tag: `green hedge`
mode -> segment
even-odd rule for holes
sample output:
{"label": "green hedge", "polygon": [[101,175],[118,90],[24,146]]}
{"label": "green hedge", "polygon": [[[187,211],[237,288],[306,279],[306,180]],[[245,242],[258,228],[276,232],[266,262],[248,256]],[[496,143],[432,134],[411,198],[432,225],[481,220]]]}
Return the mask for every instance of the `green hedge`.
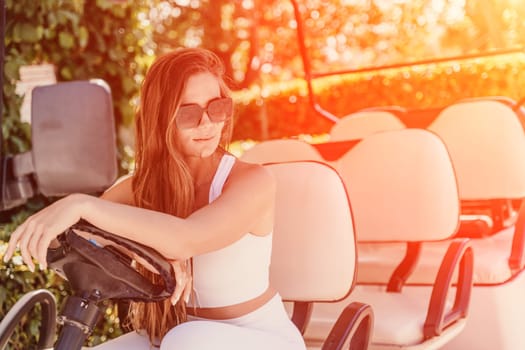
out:
{"label": "green hedge", "polygon": [[147,8],[146,0],[135,1],[131,7],[127,3],[117,4],[108,0],[66,0],[62,1],[50,0],[6,0],[5,58],[3,96],[4,106],[2,128],[4,139],[3,149],[9,153],[25,152],[30,146],[30,126],[26,123],[21,123],[19,114],[21,99],[15,92],[16,82],[20,80],[19,71],[21,66],[34,64],[51,63],[56,67],[57,81],[83,80],[96,78],[105,80],[111,86],[115,117],[119,127],[119,141],[123,143],[119,148],[122,171],[126,171],[130,154],[126,154],[126,130],[133,122],[136,97],[146,69],[154,58],[151,29],[142,25],[138,17],[139,13]]}
{"label": "green hedge", "polygon": [[[498,56],[402,68],[378,70],[373,72],[349,74],[316,79],[313,84],[318,103],[333,114],[340,117],[366,107],[395,105],[407,108],[418,108],[441,107],[463,98],[485,96],[507,96],[517,100],[524,97],[525,75],[525,53],[515,53]],[[234,138],[240,140],[247,139],[260,140],[295,136],[299,134],[322,134],[329,131],[333,123],[321,117],[309,107],[306,83],[302,80],[298,79],[293,81],[277,84],[262,91],[258,89],[237,93],[238,106]]]}
{"label": "green hedge", "polygon": [[[105,0],[86,1],[82,0],[6,0],[5,64],[4,69],[2,134],[4,142],[2,150],[13,155],[30,149],[30,125],[21,122],[19,112],[22,99],[15,94],[15,85],[19,78],[19,68],[24,65],[51,63],[57,68],[56,74],[59,81],[99,78],[108,82],[112,91],[115,117],[119,126],[119,136],[123,135],[134,119],[134,101],[145,70],[152,60],[152,44],[149,29],[141,26],[137,14],[148,7],[147,0],[137,0],[129,7],[125,2],[118,4]],[[54,293],[60,306],[67,291],[65,283],[50,271],[30,273],[17,257],[6,265],[0,262],[0,320],[24,293],[39,288],[46,288]],[[36,345],[40,320],[37,312],[22,322],[14,334],[7,349],[27,349]],[[41,198],[31,200],[10,219],[2,212],[2,220],[9,223],[0,227],[0,256],[3,256],[9,234],[30,213],[49,203]],[[88,344],[95,344],[121,333],[115,308],[108,304],[104,320],[89,340]],[[128,167],[131,155],[126,148],[126,140],[120,137],[119,156],[122,173]]]}

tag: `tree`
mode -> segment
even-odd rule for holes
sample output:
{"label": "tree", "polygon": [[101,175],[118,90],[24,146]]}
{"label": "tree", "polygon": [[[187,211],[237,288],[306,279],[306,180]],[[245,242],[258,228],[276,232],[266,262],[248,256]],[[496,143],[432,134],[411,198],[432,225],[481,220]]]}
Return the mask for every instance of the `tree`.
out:
{"label": "tree", "polygon": [[262,0],[244,1],[211,0],[196,2],[169,0],[171,1],[161,1],[152,8],[149,14],[155,29],[154,38],[159,53],[167,51],[179,46],[203,46],[215,52],[225,63],[228,76],[233,78],[233,88],[238,89],[250,86],[258,77],[260,66],[259,52],[260,48],[258,31],[260,16],[258,9],[262,4]]}
{"label": "tree", "polygon": [[20,122],[19,115],[20,99],[15,93],[15,86],[19,78],[19,68],[24,65],[44,63],[52,63],[56,68],[57,79],[61,81],[100,78],[105,80],[111,87],[117,121],[120,125],[129,126],[134,118],[134,100],[138,92],[138,87],[147,67],[154,57],[150,27],[139,18],[149,7],[149,0],[134,1],[132,6],[127,3],[116,4],[108,0],[87,1],[83,0],[66,0],[62,1],[46,0],[39,1],[25,0],[6,0],[7,17],[6,36],[6,51],[4,73],[4,116],[2,128],[5,143],[3,149],[10,153],[18,153],[27,150],[30,144],[29,125]]}
{"label": "tree", "polygon": [[443,43],[445,46],[457,48],[463,52],[481,51],[481,52],[493,49],[501,49],[515,47],[523,47],[525,43],[524,39],[525,35],[525,23],[523,19],[525,16],[525,8],[520,1],[512,0],[486,0],[482,1],[466,0],[464,10],[464,16],[461,20],[447,28],[447,34]]}

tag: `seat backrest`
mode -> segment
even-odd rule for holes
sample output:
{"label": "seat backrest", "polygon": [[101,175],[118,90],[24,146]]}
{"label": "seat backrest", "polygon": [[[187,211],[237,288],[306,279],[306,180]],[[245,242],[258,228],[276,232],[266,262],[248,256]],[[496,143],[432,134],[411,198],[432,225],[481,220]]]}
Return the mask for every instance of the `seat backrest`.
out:
{"label": "seat backrest", "polygon": [[457,174],[460,197],[463,200],[480,200],[514,198],[520,198],[525,197],[525,133],[517,115],[508,104],[492,99],[476,99],[456,103],[443,109],[428,128],[443,140],[449,151]]}
{"label": "seat backrest", "polygon": [[114,182],[117,176],[116,136],[111,95],[108,85],[98,81],[76,81],[36,87],[32,92],[31,116],[32,120],[32,155],[36,181],[40,192],[47,196],[60,196],[75,192],[94,193],[102,192]]}
{"label": "seat backrest", "polygon": [[322,161],[322,157],[312,145],[304,141],[296,139],[276,139],[272,140],[268,140],[257,143],[251,148],[247,150],[241,155],[241,159],[247,162],[263,164],[269,162],[280,162],[302,160],[311,160]]}
{"label": "seat backrest", "polygon": [[383,131],[404,129],[406,127],[396,115],[387,111],[375,110],[367,110],[353,113],[342,118],[335,124],[332,127],[330,131],[330,140],[335,141],[359,139],[371,134]]}
{"label": "seat backrest", "polygon": [[421,129],[404,129],[373,134],[366,137],[339,159],[337,169],[344,180],[351,201],[358,241],[391,241],[410,242],[439,240],[448,238],[456,232],[459,220],[459,202],[457,186],[454,171],[445,145],[434,133]]}
{"label": "seat backrest", "polygon": [[271,268],[271,277],[272,283],[280,293],[285,301],[334,301],[342,299],[349,294],[353,287],[356,271],[356,248],[351,210],[344,184],[335,170],[328,165],[316,162],[289,162],[268,164],[264,166],[273,173],[277,184],[276,211]]}

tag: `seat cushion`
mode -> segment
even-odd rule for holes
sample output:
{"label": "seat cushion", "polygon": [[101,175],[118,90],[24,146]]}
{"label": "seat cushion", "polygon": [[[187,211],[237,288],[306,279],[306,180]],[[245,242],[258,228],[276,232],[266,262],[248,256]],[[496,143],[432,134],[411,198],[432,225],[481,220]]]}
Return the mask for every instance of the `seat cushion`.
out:
{"label": "seat cushion", "polygon": [[[471,243],[474,251],[474,273],[473,280],[475,285],[491,285],[504,283],[513,277],[513,272],[509,269],[508,261],[511,251],[514,227],[509,227],[491,236],[477,239],[472,239]],[[368,243],[364,244],[360,243],[358,247],[358,284],[384,284],[388,282],[393,272],[404,256],[406,249],[406,244],[400,243],[386,243],[374,244]],[[439,267],[451,241],[439,242],[428,242],[423,244],[420,258],[416,268],[408,280],[407,284],[433,284]]]}
{"label": "seat cushion", "polygon": [[[384,286],[366,286],[358,285],[347,299],[340,302],[327,304],[319,303],[315,304],[311,321],[305,334],[306,343],[315,345],[325,338],[340,312],[352,301],[358,301],[371,305],[374,313],[374,325],[372,337],[372,343],[376,345],[385,344],[403,346],[413,346],[423,342],[423,328],[427,313],[428,303],[430,299],[431,287],[408,287],[401,293],[387,293]],[[452,306],[454,300],[449,300],[448,307]]]}

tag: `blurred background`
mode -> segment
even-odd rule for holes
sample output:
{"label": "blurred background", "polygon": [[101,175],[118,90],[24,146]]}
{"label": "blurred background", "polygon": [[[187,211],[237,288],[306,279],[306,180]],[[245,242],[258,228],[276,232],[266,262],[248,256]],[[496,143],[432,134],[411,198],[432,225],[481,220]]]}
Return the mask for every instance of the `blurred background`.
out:
{"label": "blurred background", "polygon": [[[45,82],[79,80],[99,78],[105,80],[111,88],[118,133],[120,174],[128,173],[133,164],[133,121],[140,84],[148,67],[157,56],[178,47],[205,47],[217,53],[225,63],[236,103],[234,146],[242,150],[244,144],[265,139],[285,137],[305,137],[314,142],[330,129],[332,122],[320,116],[310,106],[297,33],[298,24],[291,1],[285,0],[2,0],[5,6],[3,88],[2,149],[5,154],[18,154],[31,148],[27,100],[33,85]],[[525,7],[520,0],[305,0],[298,3],[305,36],[304,42],[312,71],[319,76],[311,82],[319,104],[336,116],[342,116],[363,108],[392,105],[420,109],[444,106],[461,98],[492,95],[502,95],[517,99],[523,98],[525,82]],[[60,279],[49,272],[31,273],[15,259],[8,265],[0,265],[0,319],[22,293],[38,288],[48,288],[60,296],[67,292]],[[3,253],[8,235],[28,214],[47,204],[45,199],[35,198],[23,207],[4,215],[0,229],[0,257]],[[90,339],[91,345],[122,333],[115,306],[109,305],[105,321]],[[35,340],[40,322],[36,313],[16,335],[11,346],[16,350]]]}

